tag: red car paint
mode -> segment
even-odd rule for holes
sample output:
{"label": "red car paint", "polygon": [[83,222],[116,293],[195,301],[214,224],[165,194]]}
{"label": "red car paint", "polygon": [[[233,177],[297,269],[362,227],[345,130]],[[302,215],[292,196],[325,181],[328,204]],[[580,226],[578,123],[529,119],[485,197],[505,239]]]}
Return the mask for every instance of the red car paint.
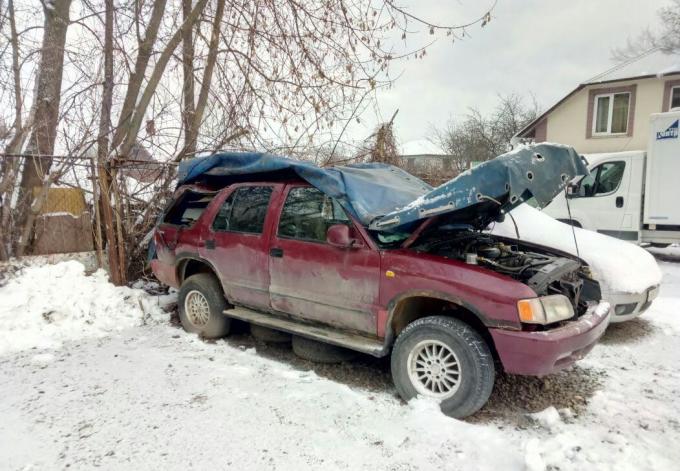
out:
{"label": "red car paint", "polygon": [[[485,268],[430,254],[418,253],[410,249],[381,250],[363,227],[354,220],[351,235],[357,242],[350,248],[336,247],[327,243],[281,238],[276,233],[282,208],[290,188],[310,185],[300,182],[261,182],[235,184],[221,190],[191,227],[180,227],[164,223],[158,226],[154,236],[158,256],[151,263],[158,280],[178,288],[183,278],[183,261],[190,259],[204,262],[215,271],[230,302],[265,311],[284,314],[385,341],[385,353],[393,340],[391,316],[399,300],[415,296],[424,296],[450,301],[471,311],[487,329],[495,350],[506,372],[531,375],[544,375],[568,366],[587,353],[603,333],[608,321],[608,313],[590,312],[564,327],[539,332],[525,331],[519,321],[516,304],[519,299],[536,297],[535,292],[523,283]],[[269,185],[273,190],[262,234],[257,235],[232,232],[214,232],[211,225],[224,200],[240,186]],[[183,186],[175,195],[187,190]]]}

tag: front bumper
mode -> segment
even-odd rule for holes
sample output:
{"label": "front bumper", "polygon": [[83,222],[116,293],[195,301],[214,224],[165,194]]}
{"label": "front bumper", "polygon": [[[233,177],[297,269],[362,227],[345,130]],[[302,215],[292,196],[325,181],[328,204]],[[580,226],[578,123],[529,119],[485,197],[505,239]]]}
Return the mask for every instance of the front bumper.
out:
{"label": "front bumper", "polygon": [[649,288],[641,293],[637,293],[609,292],[603,293],[603,298],[607,300],[611,306],[611,317],[610,322],[615,323],[627,321],[637,317],[646,311],[649,307],[654,299],[658,296],[659,286],[657,285]]}
{"label": "front bumper", "polygon": [[591,307],[583,316],[563,326],[551,330],[530,332],[498,329],[489,329],[504,369],[507,373],[524,375],[541,376],[556,372],[571,365],[583,357],[593,348],[608,326],[610,315],[610,308],[606,301]]}

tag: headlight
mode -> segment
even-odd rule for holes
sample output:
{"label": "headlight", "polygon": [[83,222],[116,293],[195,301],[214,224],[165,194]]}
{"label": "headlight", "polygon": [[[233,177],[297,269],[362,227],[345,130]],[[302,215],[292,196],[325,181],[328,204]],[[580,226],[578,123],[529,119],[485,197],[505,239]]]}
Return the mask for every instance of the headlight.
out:
{"label": "headlight", "polygon": [[574,317],[574,312],[573,307],[569,299],[563,295],[551,295],[542,297],[520,300],[517,305],[520,321],[525,323],[540,324],[549,324]]}

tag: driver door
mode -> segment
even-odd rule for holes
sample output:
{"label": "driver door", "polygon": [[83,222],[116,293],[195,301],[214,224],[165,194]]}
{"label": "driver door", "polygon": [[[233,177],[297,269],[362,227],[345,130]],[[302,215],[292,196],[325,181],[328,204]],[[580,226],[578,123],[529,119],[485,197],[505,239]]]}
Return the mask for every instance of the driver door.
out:
{"label": "driver door", "polygon": [[571,195],[570,200],[572,211],[587,215],[589,222],[585,227],[612,236],[632,240],[637,238],[637,232],[628,230],[630,223],[625,217],[628,212],[627,207],[631,202],[628,196],[630,183],[630,159],[624,157],[619,160],[604,162],[593,168],[590,173],[579,182],[575,192]]}
{"label": "driver door", "polygon": [[[378,252],[367,246],[345,211],[336,201],[310,186],[290,186],[287,192],[275,233],[272,238],[269,261],[271,307],[276,310],[298,318],[376,336],[380,258]],[[326,243],[327,228],[336,224],[345,224],[350,226],[353,236],[362,241],[358,247],[348,248],[332,246]]]}

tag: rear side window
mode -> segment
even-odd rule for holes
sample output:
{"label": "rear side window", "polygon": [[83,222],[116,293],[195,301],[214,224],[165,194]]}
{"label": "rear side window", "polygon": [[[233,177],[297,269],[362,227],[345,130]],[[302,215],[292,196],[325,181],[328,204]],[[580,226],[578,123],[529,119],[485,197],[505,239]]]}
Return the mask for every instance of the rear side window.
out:
{"label": "rear side window", "polygon": [[213,230],[218,231],[226,231],[262,234],[265,219],[267,212],[272,192],[272,187],[262,186],[255,187],[242,187],[237,189],[227,198],[218,212],[213,223]]}
{"label": "rear side window", "polygon": [[163,222],[169,224],[187,226],[191,226],[200,216],[214,197],[214,193],[203,193],[191,191],[186,191],[178,198],[165,215]]}

